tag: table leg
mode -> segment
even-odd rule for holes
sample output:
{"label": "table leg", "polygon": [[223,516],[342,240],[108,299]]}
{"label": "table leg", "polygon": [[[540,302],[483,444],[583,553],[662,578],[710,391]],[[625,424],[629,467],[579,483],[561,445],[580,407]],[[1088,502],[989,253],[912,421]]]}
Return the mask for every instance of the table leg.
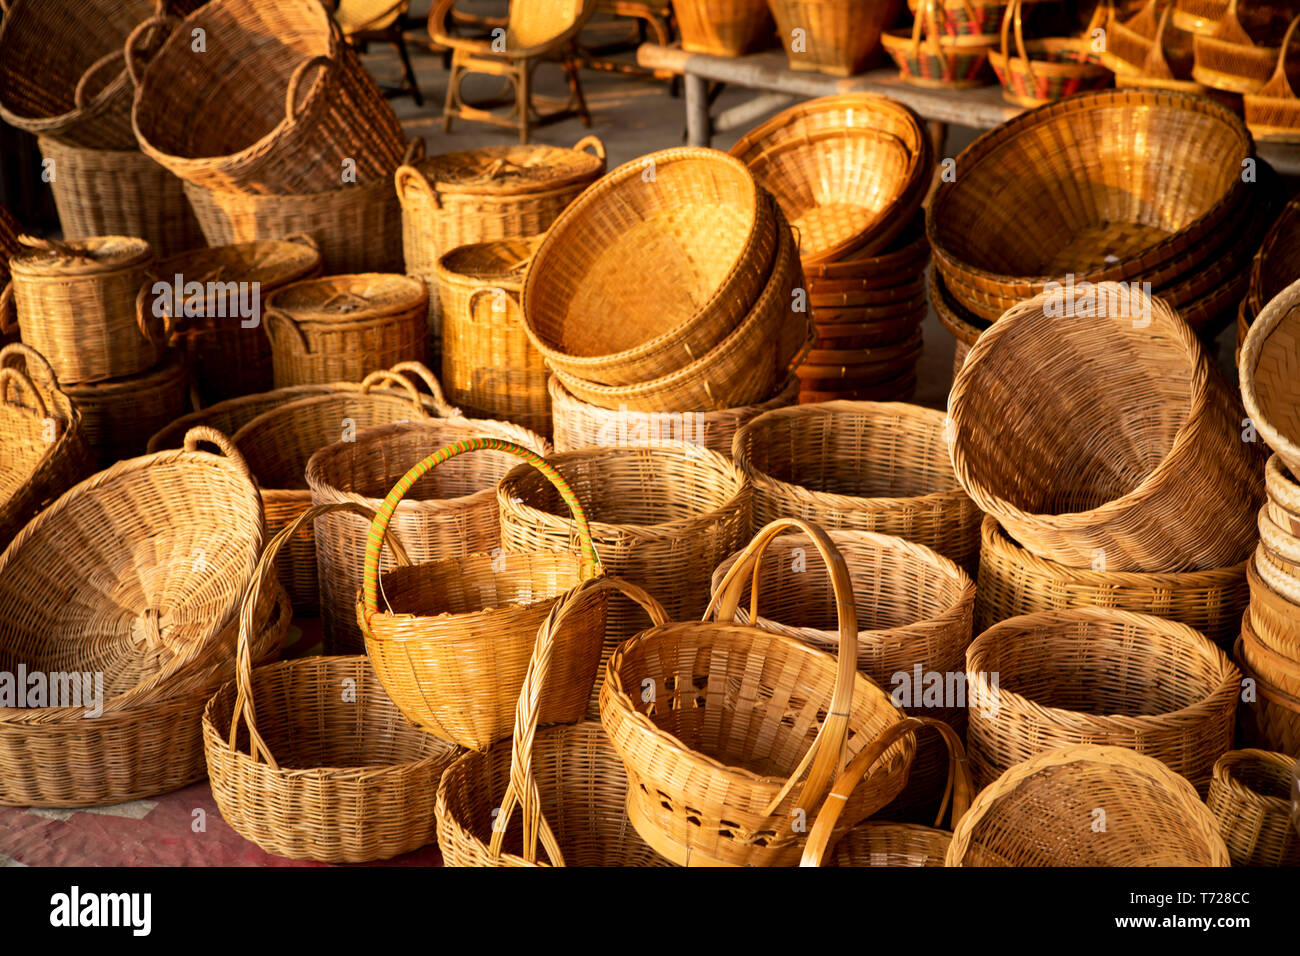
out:
{"label": "table leg", "polygon": [[685,79],[685,100],[687,119],[687,132],[688,146],[707,147],[711,145],[712,129],[709,109],[710,105],[706,80],[698,75],[686,74]]}

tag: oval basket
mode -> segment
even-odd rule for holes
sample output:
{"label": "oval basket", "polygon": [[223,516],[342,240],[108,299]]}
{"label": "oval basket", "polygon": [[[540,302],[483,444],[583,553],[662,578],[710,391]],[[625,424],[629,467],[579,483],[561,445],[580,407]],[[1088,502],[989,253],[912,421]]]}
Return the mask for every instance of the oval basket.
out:
{"label": "oval basket", "polygon": [[1300,866],[1300,842],[1292,825],[1291,783],[1296,769],[1296,760],[1284,754],[1252,749],[1228,751],[1215,764],[1207,801],[1227,846],[1234,866]]}

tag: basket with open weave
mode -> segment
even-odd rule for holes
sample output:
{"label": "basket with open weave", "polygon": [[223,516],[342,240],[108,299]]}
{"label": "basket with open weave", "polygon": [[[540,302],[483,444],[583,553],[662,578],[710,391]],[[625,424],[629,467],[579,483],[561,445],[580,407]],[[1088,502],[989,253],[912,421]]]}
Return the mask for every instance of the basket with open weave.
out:
{"label": "basket with open weave", "polygon": [[1285,32],[1291,16],[1286,5],[1248,0],[1243,11],[1238,0],[1229,0],[1212,33],[1196,32],[1193,37],[1194,65],[1191,78],[1207,87],[1237,94],[1259,93],[1275,72],[1275,63],[1285,59],[1285,46],[1279,47],[1279,41]]}
{"label": "basket with open weave", "polygon": [[1279,753],[1254,749],[1228,751],[1216,762],[1206,803],[1215,817],[1234,866],[1300,866],[1300,841],[1291,822],[1291,784],[1296,768],[1295,758]]}

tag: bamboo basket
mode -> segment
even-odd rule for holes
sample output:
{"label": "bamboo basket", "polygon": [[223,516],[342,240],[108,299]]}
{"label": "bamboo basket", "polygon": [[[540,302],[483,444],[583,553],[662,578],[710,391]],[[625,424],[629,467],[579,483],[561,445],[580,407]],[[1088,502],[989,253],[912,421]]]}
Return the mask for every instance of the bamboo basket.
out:
{"label": "bamboo basket", "polygon": [[1300,843],[1291,822],[1291,781],[1296,769],[1296,760],[1284,754],[1252,749],[1228,751],[1216,762],[1206,804],[1213,814],[1226,844],[1234,866],[1300,866]]}
{"label": "bamboo basket", "polygon": [[1116,68],[1115,81],[1117,87],[1140,87],[1152,89],[1169,89],[1201,95],[1217,100],[1236,112],[1242,106],[1236,95],[1213,89],[1191,78],[1194,62],[1191,37],[1184,32],[1179,40],[1166,45],[1166,37],[1171,20],[1176,24],[1176,12],[1173,3],[1165,6],[1154,35],[1143,58],[1129,72],[1121,72]]}
{"label": "bamboo basket", "polygon": [[163,353],[137,317],[136,297],[154,262],[152,249],[142,240],[119,236],[105,236],[67,242],[23,236],[24,250],[10,258],[10,285],[0,296],[0,325],[4,324],[7,311],[15,314],[23,342],[43,354],[65,385],[136,374],[157,364]]}
{"label": "bamboo basket", "polygon": [[[782,236],[774,205],[739,161],[711,149],[678,148],[656,152],[614,170],[572,203],[550,227],[526,275],[522,303],[527,332],[551,368],[575,380],[610,386],[628,386],[665,377],[703,359],[737,331],[771,280]],[[629,271],[633,262],[655,261],[655,269]]]}
{"label": "bamboo basket", "polygon": [[[685,620],[703,613],[709,598],[708,574],[722,559],[741,547],[750,527],[750,490],[742,472],[723,456],[695,445],[666,442],[653,447],[589,448],[552,455],[549,462],[570,485],[587,511],[594,548],[608,574],[618,575],[649,591],[665,608],[671,620]],[[508,554],[575,549],[568,509],[549,483],[531,469],[520,467],[507,474],[497,487],[502,546]],[[642,623],[633,604],[614,594],[610,602],[597,685],[613,649],[639,631]],[[593,692],[587,714],[594,717],[597,701]]]}
{"label": "bamboo basket", "polygon": [[350,380],[359,382],[371,369],[387,367],[403,361],[423,361],[426,354],[427,290],[422,280],[395,274],[358,274],[303,280],[279,289],[268,297],[265,325],[271,344],[274,379],[276,388]]}
{"label": "bamboo basket", "polygon": [[[938,4],[936,11],[936,24],[939,34],[944,40],[961,45],[984,46],[996,41],[1008,0],[949,0]],[[929,0],[908,0],[908,7],[913,15],[924,12]]]}
{"label": "bamboo basket", "polygon": [[320,514],[341,509],[368,513],[352,503],[308,509],[274,536],[258,563],[241,612],[235,677],[210,698],[203,715],[203,741],[214,798],[224,819],[246,839],[276,856],[336,863],[387,859],[435,842],[434,795],[439,777],[457,755],[456,749],[407,724],[383,690],[365,657],[313,657],[253,668],[249,647],[258,635],[250,610],[271,577],[279,548]]}
{"label": "bamboo basket", "polygon": [[768,45],[775,29],[767,0],[673,0],[672,8],[683,50],[692,53],[701,53],[727,57],[739,57]]}
{"label": "bamboo basket", "polygon": [[[1003,88],[1003,99],[1015,105],[1031,108],[1048,104],[1077,94],[1101,89],[1109,85],[1112,79],[1112,72],[1101,64],[1089,47],[1090,39],[1077,37],[1056,37],[1036,39],[1026,43],[1023,34],[1021,0],[1013,0],[1008,5],[1002,21],[1000,49],[989,50],[989,61]],[[1015,53],[1009,49],[1009,32],[1014,23]]]}
{"label": "bamboo basket", "polygon": [[31,134],[95,149],[135,149],[135,140],[130,123],[131,85],[120,54],[125,40],[136,25],[150,16],[158,5],[148,0],[10,0],[0,33],[0,119]]}
{"label": "bamboo basket", "polygon": [[1179,29],[1194,34],[1213,35],[1218,27],[1218,23],[1227,12],[1228,0],[1175,0],[1173,7],[1173,23]]}
{"label": "bamboo basket", "polygon": [[[154,272],[168,291],[154,297],[151,310],[169,316],[174,332],[171,340],[183,352],[205,403],[215,403],[231,398],[268,391],[272,386],[271,346],[264,330],[260,327],[264,301],[272,293],[286,284],[320,274],[321,256],[310,237],[298,236],[289,241],[266,240],[193,250],[159,261]],[[144,296],[158,292],[157,283]],[[252,315],[243,315],[241,310],[247,306]],[[197,282],[198,290],[185,288]]]}
{"label": "bamboo basket", "polygon": [[[365,636],[367,652],[382,683],[407,718],[435,736],[480,751],[510,736],[518,694],[525,677],[540,624],[566,591],[601,572],[582,506],[567,483],[546,459],[527,449],[501,439],[473,438],[448,446],[415,464],[396,484],[379,508],[368,534],[363,587],[356,600],[356,617]],[[580,555],[568,550],[470,555],[414,566],[403,560],[380,581],[380,546],[394,511],[412,484],[449,459],[474,451],[501,451],[524,460],[557,490],[572,513],[581,545]],[[554,634],[556,681],[538,711],[542,724],[580,722],[595,679],[605,622],[605,600],[583,601],[568,627]]]}
{"label": "bamboo basket", "polygon": [[[454,417],[398,423],[363,430],[350,441],[323,447],[307,462],[306,479],[315,505],[351,500],[376,510],[409,467],[434,449],[482,436],[504,440],[546,455],[550,447],[540,436],[511,424]],[[495,487],[518,461],[507,454],[485,453],[454,459],[411,487],[391,517],[391,526],[408,545],[407,552],[416,565],[494,551],[501,543]],[[350,515],[330,514],[316,522],[315,539],[325,648],[330,653],[360,653],[365,638],[356,618],[356,596],[362,587],[369,524]],[[384,554],[379,570],[387,576],[396,565]]]}
{"label": "bamboo basket", "polygon": [[1247,746],[1289,754],[1300,752],[1300,700],[1268,682],[1257,674],[1246,659],[1240,638],[1234,649],[1234,661],[1243,675],[1243,705],[1240,716],[1240,736]]}
{"label": "bamboo basket", "polygon": [[[893,702],[915,716],[919,710],[956,728],[965,728],[966,700],[928,702],[922,698],[922,682],[931,674],[947,675],[963,672],[966,648],[971,639],[971,617],[976,594],[974,582],[956,564],[925,547],[893,537],[859,531],[844,530],[826,532],[846,561],[859,621],[857,669],[890,694]],[[805,536],[784,535],[771,542],[757,582],[765,599],[762,611],[755,621],[743,608],[737,612],[736,621],[795,638],[833,654],[839,640],[830,611],[835,599],[828,579],[806,573],[806,557],[814,542]],[[943,791],[949,768],[948,756],[940,740],[919,739],[907,786],[892,809],[896,814],[932,804]],[[719,565],[711,577],[714,596],[740,554],[733,555]]]}
{"label": "bamboo basket", "polygon": [[791,375],[773,397],[762,403],[717,411],[693,412],[644,412],[606,409],[584,402],[572,395],[555,376],[551,376],[548,387],[551,404],[555,447],[560,453],[592,446],[619,447],[651,445],[680,441],[691,443],[729,457],[735,432],[744,424],[764,412],[794,404],[798,394],[798,380]]}
{"label": "bamboo basket", "polygon": [[1272,299],[1260,312],[1251,327],[1242,348],[1238,366],[1242,396],[1247,414],[1258,433],[1292,473],[1300,472],[1300,352],[1300,322],[1293,319],[1294,306],[1300,299],[1300,282],[1293,282]]}
{"label": "bamboo basket", "polygon": [[476,416],[510,420],[547,437],[551,432],[551,402],[547,390],[548,373],[544,360],[526,334],[519,300],[525,271],[541,239],[498,240],[458,247],[441,256],[436,267],[441,324],[442,379],[452,400]]}
{"label": "bamboo basket", "polygon": [[1294,143],[1300,142],[1300,103],[1291,84],[1286,65],[1287,56],[1296,27],[1300,22],[1299,16],[1288,27],[1278,54],[1276,68],[1266,83],[1257,92],[1247,93],[1243,98],[1244,114],[1246,125],[1257,142],[1271,142]]}
{"label": "bamboo basket", "polygon": [[804,284],[795,241],[781,214],[777,212],[779,243],[777,256],[765,288],[739,326],[704,356],[667,375],[631,385],[601,386],[570,374],[563,365],[548,361],[563,386],[581,400],[609,409],[657,412],[677,410],[716,411],[762,401],[784,382],[813,337],[809,311],[797,312],[798,291]]}
{"label": "bamboo basket", "polygon": [[1120,747],[1077,745],[1042,753],[1012,768],[977,796],[965,816],[956,824],[945,866],[1086,866],[1093,867],[1176,866],[1230,866],[1230,857],[1213,817],[1190,784],[1159,761]]}
{"label": "bamboo basket", "polygon": [[[858,624],[845,562],[821,528],[788,518],[765,526],[734,566],[702,621],[654,626],[621,645],[610,658],[600,696],[601,721],[628,771],[628,817],[646,843],[670,861],[682,865],[791,865],[799,858],[805,839],[803,818],[817,812],[844,764],[880,738],[883,757],[848,798],[837,828],[845,832],[887,803],[903,788],[914,752],[914,740],[897,726],[907,718],[875,684],[856,672]],[[752,571],[773,538],[787,529],[809,534],[833,578],[839,618],[838,659],[797,640],[733,622],[743,580]]]}
{"label": "bamboo basket", "polygon": [[64,240],[110,235],[143,238],[159,256],[173,255],[204,245],[204,237],[185,194],[181,181],[137,149],[112,150],[71,145],[43,136],[38,141],[42,156],[52,163],[50,185],[56,205]]}
{"label": "bamboo basket", "polygon": [[1300,588],[1288,588],[1286,594],[1276,590],[1261,575],[1257,561],[1253,560],[1247,563],[1247,577],[1250,593],[1248,623],[1257,641],[1273,652],[1293,661],[1300,661],[1300,607],[1295,602],[1294,598],[1300,598]]}
{"label": "bamboo basket", "polygon": [[[504,740],[482,753],[467,752],[448,769],[439,784],[437,806],[438,834],[444,865],[493,867],[556,866],[663,866],[667,863],[645,844],[628,821],[626,810],[626,772],[598,723],[590,721],[538,730],[542,695],[547,683],[561,625],[569,615],[581,612],[595,590],[615,588],[644,607],[656,627],[668,621],[660,605],[644,591],[614,577],[588,579],[564,594],[550,609],[539,630],[517,704],[514,733],[508,748]],[[510,825],[516,806],[520,810],[518,827]],[[537,852],[540,841],[546,860]]]}
{"label": "bamboo basket", "polygon": [[158,366],[139,374],[64,387],[66,394],[79,409],[86,441],[93,452],[99,468],[105,468],[117,461],[145,454],[152,435],[184,414],[192,399],[190,374],[185,364],[175,354],[169,353]]}
{"label": "bamboo basket", "polygon": [[1300,660],[1295,659],[1265,643],[1256,633],[1253,626],[1253,616],[1248,613],[1242,617],[1240,640],[1243,659],[1259,677],[1270,685],[1293,697],[1300,695]]}
{"label": "bamboo basket", "polygon": [[[1242,416],[1234,395],[1190,328],[1161,301],[1104,284],[1097,286],[1097,297],[1126,305],[1105,311],[1116,314],[1065,321],[1050,315],[1049,292],[1006,313],[972,348],[954,382],[949,402],[952,425],[950,450],[957,479],[978,507],[998,520],[1009,535],[1034,554],[1073,567],[1154,572],[1223,568],[1244,559],[1253,545],[1255,514],[1262,499],[1262,459],[1256,447],[1240,441],[1239,426]],[[1126,354],[1127,361],[1098,373],[1097,355]],[[1007,395],[1033,395],[1031,409]]]}
{"label": "bamboo basket", "polygon": [[[204,779],[208,774],[204,753],[202,718],[207,699],[234,673],[233,656],[239,625],[237,614],[227,620],[217,640],[223,657],[182,679],[173,679],[144,694],[128,695],[129,703],[119,706],[106,701],[102,715],[88,720],[83,709],[61,714],[59,707],[34,711],[0,708],[0,763],[5,772],[0,777],[0,805],[23,807],[68,807],[110,806],[169,793]],[[277,658],[290,627],[293,612],[286,595],[278,586],[264,594],[257,609],[258,639],[251,650],[257,663]]]}
{"label": "bamboo basket", "polygon": [[[769,0],[769,6],[776,21],[778,33],[786,50],[788,63],[792,70],[813,71],[844,77],[862,72],[878,48],[882,31],[896,19],[902,6],[901,0],[885,0],[866,4],[850,0]],[[803,44],[796,47],[796,36]]]}
{"label": "bamboo basket", "polygon": [[930,271],[929,284],[930,303],[941,325],[952,334],[955,340],[953,370],[954,379],[961,368],[970,349],[990,323],[970,313],[954,300],[945,287],[941,272],[936,267]]}
{"label": "bamboo basket", "polygon": [[[358,184],[390,177],[401,162],[405,142],[398,119],[324,7],[310,0],[284,0],[271,7],[248,0],[212,0],[182,21],[154,19],[138,26],[126,40],[126,63],[136,86],[132,123],[141,150],[184,180],[206,188],[269,195],[313,193],[337,188],[350,173]],[[136,43],[144,33],[161,27],[172,31],[151,56],[142,54]],[[202,29],[206,40],[202,53],[192,49],[192,33]]]}
{"label": "bamboo basket", "polygon": [[978,565],[980,512],[959,486],[951,468],[944,439],[944,417],[940,412],[900,403],[848,402],[837,401],[776,410],[755,418],[736,432],[731,455],[753,484],[754,525],[761,526],[779,517],[798,517],[831,528],[846,528],[899,536],[935,550],[974,573]]}
{"label": "bamboo basket", "polygon": [[[982,86],[990,83],[989,57],[994,43],[988,35],[1000,20],[1001,6],[952,4],[957,11],[969,9],[972,15],[959,20],[950,16],[947,5],[940,0],[925,0],[915,9],[913,27],[885,31],[881,38],[882,46],[898,66],[901,79],[907,84],[938,89],[958,89]],[[986,22],[985,14],[998,13],[997,22]],[[974,33],[962,32],[974,28]]]}
{"label": "bamboo basket", "polygon": [[911,222],[898,234],[890,250],[876,255],[823,263],[804,262],[805,276],[813,286],[823,282],[846,280],[856,280],[864,283],[864,287],[890,287],[898,284],[899,278],[909,281],[922,273],[930,257],[928,241],[925,236],[924,211],[919,209]]}
{"label": "bamboo basket", "polygon": [[992,517],[984,517],[981,533],[981,549],[974,627],[977,634],[1006,619],[1032,613],[1086,607],[1095,607],[1142,613],[1182,623],[1203,634],[1220,647],[1228,651],[1240,630],[1240,618],[1250,599],[1247,577],[1249,560],[1224,568],[1188,572],[1156,573],[1097,571],[1087,568],[1074,568],[1035,556],[1012,540]]}
{"label": "bamboo basket", "polygon": [[[353,441],[358,431],[379,425],[428,417],[426,411],[410,381],[393,372],[371,372],[356,391],[337,391],[292,400],[263,412],[243,424],[232,437],[258,483],[266,516],[268,533],[275,534],[312,505],[312,493],[305,481],[305,469],[313,453],[338,441]],[[318,613],[320,602],[314,529],[308,524],[285,544],[278,565],[279,577],[299,614]],[[381,384],[398,386],[404,395],[375,390]]]}
{"label": "bamboo basket", "polygon": [[977,637],[966,652],[967,685],[977,688],[979,700],[996,702],[992,707],[971,707],[967,742],[973,777],[981,789],[1015,764],[1046,750],[1078,744],[1122,746],[1162,761],[1204,792],[1216,759],[1231,747],[1240,675],[1222,651],[1188,626],[1147,615],[1102,608],[1077,608],[1019,616],[994,625]]}
{"label": "bamboo basket", "polygon": [[43,508],[91,472],[92,462],[80,410],[59,386],[57,378],[45,359],[29,347],[15,342],[0,349],[0,551]]}
{"label": "bamboo basket", "polygon": [[1249,292],[1243,307],[1243,322],[1239,327],[1238,348],[1242,345],[1254,318],[1268,302],[1284,290],[1300,272],[1300,200],[1292,200],[1281,210],[1256,254],[1251,265]]}
{"label": "bamboo basket", "polygon": [[849,831],[832,850],[826,865],[838,867],[943,867],[952,832],[916,824],[869,821]]}
{"label": "bamboo basket", "polygon": [[[1193,79],[1207,87],[1239,94],[1257,93],[1266,85],[1274,71],[1274,62],[1285,55],[1285,50],[1271,45],[1259,45],[1238,16],[1238,0],[1228,0],[1227,7],[1213,34],[1196,33],[1193,37],[1194,66],[1192,73]],[[1270,32],[1267,22],[1252,24],[1255,33],[1267,43]],[[1261,9],[1269,5],[1257,4]]]}
{"label": "bamboo basket", "polygon": [[884,251],[909,225],[927,190],[934,160],[931,140],[917,115],[903,104],[879,95],[853,93],[819,98],[791,107],[747,133],[729,151],[749,168],[759,185],[772,193],[799,237],[799,257],[808,264],[861,259]]}
{"label": "bamboo basket", "polygon": [[1265,485],[1267,498],[1266,507],[1268,515],[1274,524],[1286,534],[1294,538],[1300,538],[1300,485],[1287,470],[1280,457],[1275,454],[1270,457],[1265,466]]}

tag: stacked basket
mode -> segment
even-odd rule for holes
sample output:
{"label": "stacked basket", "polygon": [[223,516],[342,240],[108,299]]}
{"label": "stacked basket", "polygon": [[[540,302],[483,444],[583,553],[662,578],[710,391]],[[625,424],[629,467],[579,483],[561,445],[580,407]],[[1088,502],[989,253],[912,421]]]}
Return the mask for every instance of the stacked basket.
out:
{"label": "stacked basket", "polygon": [[892,399],[908,397],[915,389],[915,367],[921,351],[920,323],[928,310],[922,276],[930,254],[915,217],[929,184],[934,155],[931,142],[918,117],[900,103],[870,94],[848,94],[809,101],[784,111],[744,136],[730,151],[748,167],[760,185],[771,192],[796,233],[817,340],[796,369],[801,383],[801,403],[839,398]]}

